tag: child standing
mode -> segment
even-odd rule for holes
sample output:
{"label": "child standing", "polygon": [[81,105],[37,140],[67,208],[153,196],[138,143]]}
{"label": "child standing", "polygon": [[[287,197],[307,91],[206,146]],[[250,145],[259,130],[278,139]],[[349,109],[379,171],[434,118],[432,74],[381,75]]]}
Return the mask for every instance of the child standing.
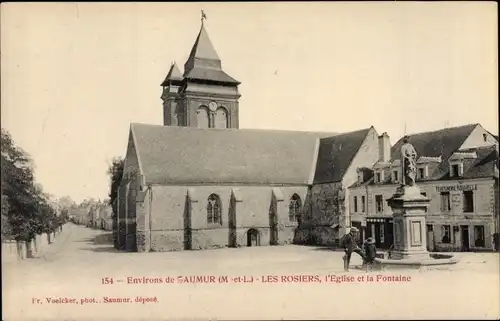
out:
{"label": "child standing", "polygon": [[364,262],[366,270],[366,271],[371,270],[372,270],[373,266],[376,256],[376,248],[375,243],[372,237],[369,237],[365,242],[363,246],[364,248],[365,259]]}

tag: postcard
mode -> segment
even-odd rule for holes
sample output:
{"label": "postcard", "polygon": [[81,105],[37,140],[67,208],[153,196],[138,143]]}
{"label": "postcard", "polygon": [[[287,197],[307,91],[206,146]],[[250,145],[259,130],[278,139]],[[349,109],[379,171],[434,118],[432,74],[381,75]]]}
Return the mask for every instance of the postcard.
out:
{"label": "postcard", "polygon": [[500,266],[497,2],[345,2],[212,2],[176,3],[120,2],[1,3],[2,320],[199,320],[494,319],[500,318]]}

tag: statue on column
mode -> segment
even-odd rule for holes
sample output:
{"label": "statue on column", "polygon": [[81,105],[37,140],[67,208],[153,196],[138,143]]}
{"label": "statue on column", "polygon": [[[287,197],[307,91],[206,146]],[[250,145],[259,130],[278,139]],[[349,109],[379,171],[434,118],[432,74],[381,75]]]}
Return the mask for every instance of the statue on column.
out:
{"label": "statue on column", "polygon": [[412,144],[409,143],[409,137],[404,137],[403,141],[404,143],[401,148],[402,183],[403,186],[415,186],[416,171],[417,172],[416,164],[417,154],[415,149]]}

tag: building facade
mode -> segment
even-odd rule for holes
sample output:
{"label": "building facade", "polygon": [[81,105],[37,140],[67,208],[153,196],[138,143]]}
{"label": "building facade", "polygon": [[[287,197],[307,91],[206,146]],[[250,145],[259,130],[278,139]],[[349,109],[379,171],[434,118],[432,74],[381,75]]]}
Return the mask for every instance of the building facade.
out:
{"label": "building facade", "polygon": [[[460,251],[491,250],[495,247],[494,236],[498,231],[498,141],[478,124],[469,125],[432,132],[410,135],[409,139],[418,153],[417,168],[417,181],[422,193],[430,199],[430,205],[427,214],[427,234],[429,251]],[[378,247],[389,248],[392,244],[392,212],[386,201],[395,193],[401,179],[399,155],[402,141],[400,139],[392,149],[391,161],[385,162],[378,161],[372,168],[358,168],[358,181],[350,187],[351,218],[354,226],[361,226],[363,237],[373,236]]]}
{"label": "building facade", "polygon": [[238,82],[223,71],[220,59],[212,45],[203,24],[181,73],[176,64],[172,64],[162,85],[163,93],[164,126],[137,124],[131,124],[122,181],[118,191],[117,206],[117,247],[130,251],[163,251],[298,243],[331,244],[349,229],[348,205],[344,202],[348,187],[356,177],[356,167],[372,165],[378,156],[378,134],[373,127],[343,134],[273,130],[239,129]]}
{"label": "building facade", "polygon": [[[348,133],[239,129],[239,82],[223,71],[221,61],[202,25],[182,72],[174,62],[162,84],[163,126],[131,123],[122,179],[117,196],[116,247],[129,251],[149,252],[268,245],[301,244],[334,245],[354,225],[362,230],[362,237],[375,236],[378,247],[390,247],[392,240],[392,214],[385,201],[394,193],[401,175],[399,171],[399,152],[401,140],[392,149],[387,133],[381,135],[372,127]],[[459,247],[474,249],[490,248],[495,227],[494,219],[498,206],[494,198],[498,190],[498,166],[487,152],[498,152],[498,141],[478,124],[432,133],[412,135],[412,141],[419,155],[419,183],[432,200],[428,216],[429,242],[436,249],[453,250]],[[442,211],[441,199],[445,200],[445,189],[449,189],[450,210]]]}

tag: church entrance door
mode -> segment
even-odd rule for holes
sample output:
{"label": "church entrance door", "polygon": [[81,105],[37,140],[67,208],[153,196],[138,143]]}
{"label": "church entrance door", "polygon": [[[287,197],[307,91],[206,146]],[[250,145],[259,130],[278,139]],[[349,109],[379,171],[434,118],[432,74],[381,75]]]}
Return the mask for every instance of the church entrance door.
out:
{"label": "church entrance door", "polygon": [[260,234],[258,230],[254,229],[249,229],[247,232],[247,245],[248,247],[255,246],[260,246]]}

